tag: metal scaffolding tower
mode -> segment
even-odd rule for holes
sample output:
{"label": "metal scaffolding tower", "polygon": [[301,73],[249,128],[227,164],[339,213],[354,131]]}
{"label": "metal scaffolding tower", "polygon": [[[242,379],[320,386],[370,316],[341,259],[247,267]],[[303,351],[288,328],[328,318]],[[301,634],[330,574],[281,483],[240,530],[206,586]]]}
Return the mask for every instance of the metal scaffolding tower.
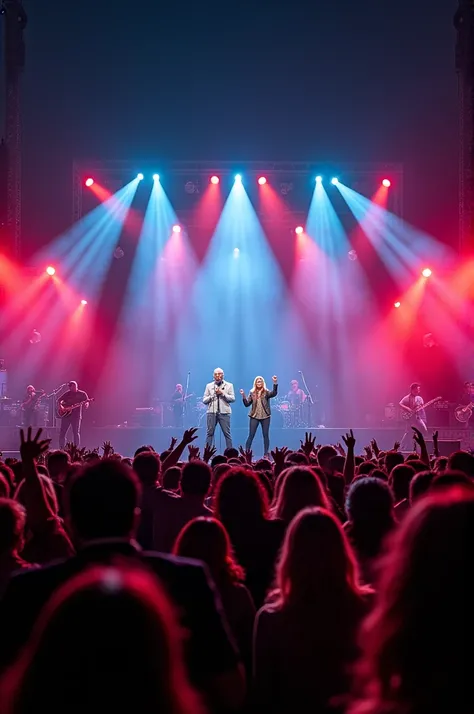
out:
{"label": "metal scaffolding tower", "polygon": [[459,134],[460,138],[459,155],[459,251],[463,254],[473,250],[474,246],[474,0],[459,0],[459,6],[455,14],[454,23],[457,34],[455,61],[456,71],[458,75],[459,109]]}
{"label": "metal scaffolding tower", "polygon": [[1,0],[0,11],[3,21],[3,44],[5,108],[4,125],[4,146],[6,154],[7,187],[6,196],[6,219],[4,223],[5,242],[8,250],[13,255],[19,258],[21,249],[21,170],[22,166],[21,153],[21,76],[25,62],[25,49],[23,33],[27,23],[27,16],[22,4],[21,0]]}

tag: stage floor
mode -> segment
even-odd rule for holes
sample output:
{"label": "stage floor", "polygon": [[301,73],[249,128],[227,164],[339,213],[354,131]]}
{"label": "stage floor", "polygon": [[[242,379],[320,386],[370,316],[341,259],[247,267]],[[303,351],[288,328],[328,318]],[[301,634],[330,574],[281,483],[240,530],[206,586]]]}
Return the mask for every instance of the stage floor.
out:
{"label": "stage floor", "polygon": [[[131,427],[119,427],[115,426],[95,427],[83,423],[82,434],[82,445],[91,448],[99,447],[106,441],[110,441],[117,452],[125,456],[132,456],[138,447],[145,444],[151,444],[159,453],[168,448],[172,436],[180,437],[181,433],[173,428]],[[401,441],[404,431],[404,426],[391,428],[367,428],[353,429],[356,440],[356,453],[360,453],[372,438],[376,439],[380,448],[385,450],[392,448],[395,441]],[[270,431],[271,448],[286,446],[292,449],[300,448],[300,440],[304,440],[306,429],[283,429],[275,428]],[[474,445],[474,429],[442,428],[438,428],[440,441],[456,441],[460,442],[460,448],[466,449]],[[338,428],[315,428],[311,430],[316,437],[316,444],[333,444],[342,441],[341,436],[350,430],[348,426]],[[0,427],[0,452],[16,452],[19,447],[19,436],[18,429],[14,427]],[[248,432],[246,428],[233,428],[232,433],[234,445],[238,446],[245,444]],[[46,428],[44,431],[45,437],[52,439],[52,448],[58,448],[58,439],[59,429]],[[261,432],[258,431],[254,443],[254,453],[256,457],[262,456],[263,450]],[[216,445],[221,454],[226,446],[220,430],[216,430]],[[198,429],[198,438],[194,444],[203,447],[206,433],[204,426]],[[432,432],[437,427],[431,427],[429,440]],[[453,446],[450,452],[459,447]],[[406,445],[409,449],[412,443]]]}

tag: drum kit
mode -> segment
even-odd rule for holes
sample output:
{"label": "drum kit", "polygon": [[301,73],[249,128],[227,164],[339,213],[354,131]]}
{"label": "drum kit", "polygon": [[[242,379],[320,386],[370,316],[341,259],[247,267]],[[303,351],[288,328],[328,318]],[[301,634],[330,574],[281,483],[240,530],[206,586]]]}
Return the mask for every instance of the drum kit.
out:
{"label": "drum kit", "polygon": [[[273,411],[273,417],[275,422],[275,426],[286,429],[293,428],[307,428],[309,423],[306,413],[308,410],[306,405],[293,405],[287,400],[283,398],[275,400],[275,405]],[[196,422],[198,427],[201,426],[206,417],[207,411],[207,406],[203,404],[200,400],[197,400],[191,411],[197,417]]]}
{"label": "drum kit", "polygon": [[[309,428],[309,409],[307,404],[293,405],[285,398],[274,400],[273,417],[275,427],[287,429],[292,428]],[[173,402],[155,399],[153,407],[139,408],[135,409],[135,421],[148,426],[169,427],[174,425]],[[198,398],[193,398],[190,402],[188,407],[185,411],[185,426],[189,424],[201,427],[205,423],[207,412],[207,406]]]}
{"label": "drum kit", "polygon": [[[23,421],[23,411],[21,407],[21,401],[16,401],[10,398],[2,397],[0,400],[0,425],[14,427],[21,425]],[[37,425],[43,427],[43,426],[47,427],[49,423],[50,412],[48,403],[43,402],[38,405],[36,410],[37,414]]]}
{"label": "drum kit", "polygon": [[282,427],[286,429],[291,428],[307,428],[309,423],[306,413],[308,410],[305,404],[294,405],[289,401],[283,398],[276,400],[275,407],[275,411],[281,415],[282,419]]}

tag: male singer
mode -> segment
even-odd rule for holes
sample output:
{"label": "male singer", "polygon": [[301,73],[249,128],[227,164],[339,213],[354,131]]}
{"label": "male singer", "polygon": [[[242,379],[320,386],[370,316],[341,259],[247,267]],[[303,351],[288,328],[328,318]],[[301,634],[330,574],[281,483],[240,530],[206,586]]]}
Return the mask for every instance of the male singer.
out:
{"label": "male singer", "polygon": [[83,409],[88,409],[89,405],[89,399],[87,394],[84,390],[79,390],[77,382],[73,380],[68,383],[69,390],[60,397],[59,402],[62,406],[69,407],[76,405],[81,404],[68,415],[62,417],[59,438],[59,445],[60,449],[64,448],[66,441],[66,437],[70,427],[72,431],[73,441],[76,447],[80,447],[80,432]]}
{"label": "male singer", "polygon": [[218,423],[224,435],[227,449],[232,447],[231,429],[230,431],[231,408],[230,404],[235,401],[234,387],[231,383],[224,381],[224,373],[222,369],[216,368],[213,373],[214,381],[207,384],[205,390],[203,398],[203,402],[207,407],[207,435],[206,442],[209,446],[213,445],[215,430]]}

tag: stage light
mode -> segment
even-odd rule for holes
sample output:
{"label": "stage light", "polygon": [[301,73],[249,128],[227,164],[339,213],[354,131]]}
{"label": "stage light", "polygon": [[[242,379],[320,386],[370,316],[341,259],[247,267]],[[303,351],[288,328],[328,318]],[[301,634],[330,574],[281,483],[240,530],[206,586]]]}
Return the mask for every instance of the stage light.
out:
{"label": "stage light", "polygon": [[263,176],[262,176],[258,178],[258,184],[261,185],[265,185],[267,181],[267,179]]}
{"label": "stage light", "polygon": [[219,184],[219,177],[214,175],[214,176],[211,177],[210,182],[215,185]]}
{"label": "stage light", "polygon": [[91,187],[94,183],[94,179],[90,177],[85,180],[85,186],[87,187]]}
{"label": "stage light", "polygon": [[174,233],[180,233],[181,231],[181,226],[177,224],[172,227],[173,234]]}
{"label": "stage light", "polygon": [[242,182],[242,176],[239,174],[238,173],[235,177],[235,182],[240,183]]}
{"label": "stage light", "polygon": [[382,185],[387,188],[391,186],[391,181],[389,179],[385,178],[382,182]]}
{"label": "stage light", "polygon": [[432,272],[430,268],[426,268],[422,270],[422,276],[426,278],[429,278],[432,274]]}
{"label": "stage light", "polygon": [[54,267],[50,266],[49,265],[46,269],[46,273],[50,276],[52,276],[54,275],[56,271]]}
{"label": "stage light", "polygon": [[336,185],[340,182],[339,181],[337,177],[333,177],[331,180],[331,184]]}
{"label": "stage light", "polygon": [[394,307],[398,309],[399,308],[401,307],[401,303],[400,301],[396,301],[394,304]]}
{"label": "stage light", "polygon": [[239,248],[235,247],[233,251],[234,258],[238,258],[240,254],[240,252]]}
{"label": "stage light", "polygon": [[304,231],[303,227],[301,226],[297,226],[295,229],[295,233],[299,235],[303,233]]}
{"label": "stage light", "polygon": [[159,181],[160,179],[160,178],[159,174],[153,174],[153,180],[155,181]]}
{"label": "stage light", "polygon": [[144,175],[142,173],[138,173],[137,178],[140,182],[141,181],[144,179]]}
{"label": "stage light", "polygon": [[317,184],[322,184],[322,176],[318,175],[315,180]]}
{"label": "stage light", "polygon": [[83,299],[81,301],[81,305],[87,305],[87,300]]}

